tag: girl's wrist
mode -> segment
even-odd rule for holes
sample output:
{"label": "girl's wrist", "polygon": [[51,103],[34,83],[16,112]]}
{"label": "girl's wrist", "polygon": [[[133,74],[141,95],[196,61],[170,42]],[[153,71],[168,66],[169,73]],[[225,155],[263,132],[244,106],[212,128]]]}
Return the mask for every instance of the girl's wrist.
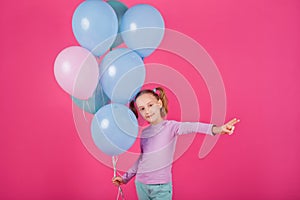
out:
{"label": "girl's wrist", "polygon": [[213,125],[212,128],[212,133],[213,135],[217,135],[218,134],[217,130],[217,126],[215,125]]}

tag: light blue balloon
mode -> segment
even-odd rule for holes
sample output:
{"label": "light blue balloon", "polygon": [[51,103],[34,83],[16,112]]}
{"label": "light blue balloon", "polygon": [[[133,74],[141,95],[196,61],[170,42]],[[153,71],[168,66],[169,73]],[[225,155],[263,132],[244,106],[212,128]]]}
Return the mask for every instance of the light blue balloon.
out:
{"label": "light blue balloon", "polygon": [[91,114],[95,114],[101,107],[109,103],[110,100],[104,92],[100,83],[100,80],[95,91],[91,97],[89,99],[85,100],[79,99],[72,96],[71,97],[74,103],[79,107],[85,111],[91,113]]}
{"label": "light blue balloon", "polygon": [[127,46],[132,49],[138,52],[143,58],[148,56],[158,47],[162,40],[164,35],[165,27],[163,18],[158,10],[152,6],[145,4],[139,4],[132,7],[127,10],[122,19],[121,26],[121,34],[124,41]]}
{"label": "light blue balloon", "polygon": [[91,131],[93,140],[97,147],[106,154],[112,156],[118,155],[128,150],[134,143],[138,134],[138,123],[136,118],[134,114],[130,109],[123,105],[119,104],[109,104],[99,109],[99,110],[94,116],[91,126]]}
{"label": "light blue balloon", "polygon": [[103,59],[100,65],[100,80],[104,91],[111,100],[112,102],[124,104],[128,103],[144,84],[146,73],[145,67],[142,59],[137,53],[132,50],[125,48],[120,48],[109,52]]}
{"label": "light blue balloon", "polygon": [[103,1],[84,1],[77,7],[73,15],[72,22],[72,28],[76,39],[81,46],[86,48],[92,52],[95,56],[100,56],[106,52],[110,48],[114,41],[117,35],[118,29],[118,20],[116,15],[114,11],[110,5]]}

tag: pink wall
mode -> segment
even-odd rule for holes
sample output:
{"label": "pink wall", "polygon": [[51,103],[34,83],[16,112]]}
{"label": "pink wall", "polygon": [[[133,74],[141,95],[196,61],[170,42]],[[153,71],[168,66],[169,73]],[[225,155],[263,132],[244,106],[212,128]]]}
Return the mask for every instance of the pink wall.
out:
{"label": "pink wall", "polygon": [[[299,103],[300,99],[300,56],[300,2],[296,0],[251,0],[237,1],[233,0],[187,1],[172,0],[168,1],[132,0],[123,0],[129,7],[138,3],[149,3],[159,9],[165,20],[167,28],[176,30],[194,39],[206,49],[217,65],[223,79],[227,96],[227,107],[226,120],[236,116],[241,119],[234,136],[222,136],[211,153],[203,159],[198,159],[198,152],[204,136],[198,135],[189,149],[173,166],[174,190],[174,199],[283,199],[288,200],[300,198],[300,153],[298,126],[300,115]],[[71,99],[56,83],[53,72],[53,64],[58,53],[65,47],[77,44],[72,32],[71,19],[75,8],[81,1],[77,0],[63,1],[2,1],[0,16],[1,38],[1,63],[0,74],[1,100],[0,109],[2,117],[1,121],[0,158],[0,199],[116,199],[117,189],[111,185],[112,169],[103,165],[88,152],[78,136],[73,120]],[[202,79],[193,79],[191,73],[193,68],[185,61],[179,58],[167,59],[158,52],[147,58],[145,62],[155,62],[174,67],[188,78],[193,87],[198,93],[201,115],[200,120],[209,122],[211,113],[209,95]],[[123,187],[126,199],[137,199],[133,182]],[[178,118],[180,111],[173,102],[169,118]]]}

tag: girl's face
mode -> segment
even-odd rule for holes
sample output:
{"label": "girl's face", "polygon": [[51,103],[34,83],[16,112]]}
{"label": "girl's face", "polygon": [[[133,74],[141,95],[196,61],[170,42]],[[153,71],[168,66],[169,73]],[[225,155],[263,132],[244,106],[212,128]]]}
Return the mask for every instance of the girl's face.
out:
{"label": "girl's face", "polygon": [[163,120],[160,111],[162,107],[162,102],[161,100],[157,100],[155,96],[150,93],[145,93],[138,97],[136,100],[137,107],[139,112],[145,120],[154,125],[157,124]]}

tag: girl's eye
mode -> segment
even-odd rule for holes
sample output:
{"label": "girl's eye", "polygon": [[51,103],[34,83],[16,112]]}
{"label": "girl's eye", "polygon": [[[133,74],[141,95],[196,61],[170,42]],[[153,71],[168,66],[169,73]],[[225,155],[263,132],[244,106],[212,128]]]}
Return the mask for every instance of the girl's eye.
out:
{"label": "girl's eye", "polygon": [[145,109],[143,108],[138,109],[141,111],[142,111]]}
{"label": "girl's eye", "polygon": [[153,105],[154,104],[150,104],[149,107],[152,107]]}

